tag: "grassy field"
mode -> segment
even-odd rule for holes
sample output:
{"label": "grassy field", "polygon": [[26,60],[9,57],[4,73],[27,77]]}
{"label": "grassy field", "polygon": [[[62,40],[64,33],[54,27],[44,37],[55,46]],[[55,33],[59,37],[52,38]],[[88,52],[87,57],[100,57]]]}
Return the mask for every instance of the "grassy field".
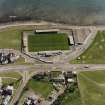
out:
{"label": "grassy field", "polygon": [[1,71],[0,76],[2,79],[2,81],[3,85],[7,85],[13,83],[15,90],[17,88],[20,82],[21,78],[22,78],[20,74],[16,72],[2,72]]}
{"label": "grassy field", "polygon": [[16,65],[21,64],[25,64],[26,62],[25,63],[25,58],[21,57],[17,60],[16,61],[14,64],[18,64]]}
{"label": "grassy field", "polygon": [[53,88],[52,84],[51,84],[47,82],[39,81],[32,79],[31,79],[27,85],[27,88],[28,86],[30,90],[31,89],[36,93],[40,95],[44,98],[46,99],[53,89]]}
{"label": "grassy field", "polygon": [[10,48],[18,50],[22,49],[21,48],[21,31],[24,30],[29,30],[34,29],[34,26],[20,26],[18,27],[13,27],[0,30],[0,48]]}
{"label": "grassy field", "polygon": [[79,90],[77,89],[72,93],[67,93],[63,100],[62,101],[61,105],[82,105],[81,98],[80,97]]}
{"label": "grassy field", "polygon": [[20,50],[21,44],[21,36],[19,30],[11,29],[7,29],[9,30],[1,31],[0,34],[0,48],[12,48],[18,50]]}
{"label": "grassy field", "polygon": [[50,94],[53,89],[52,83],[51,85],[49,82],[44,82],[46,81],[42,82],[44,81],[38,81],[34,79],[31,79],[31,81],[30,79],[28,83],[21,94],[20,98],[19,99],[19,105],[23,105],[25,98],[30,96],[30,93],[33,97],[33,95],[37,95],[43,98],[47,99],[49,94]]}
{"label": "grassy field", "polygon": [[39,51],[56,50],[68,50],[69,49],[68,38],[66,34],[43,34],[45,35],[41,34],[42,35],[35,34],[37,35],[32,35],[28,36],[28,44],[29,50],[30,52]]}
{"label": "grassy field", "polygon": [[88,72],[82,72],[78,74],[79,85],[81,96],[82,94],[82,98],[84,105],[105,105],[105,71],[95,71],[91,72],[92,71]]}
{"label": "grassy field", "polygon": [[[78,63],[81,64],[79,63],[83,64],[87,64],[85,63],[89,64],[93,63],[91,64],[105,64],[105,31],[99,31],[96,36],[96,37],[90,47],[81,55],[76,59],[75,60],[70,62],[71,63]],[[78,60],[79,57],[80,60]]]}
{"label": "grassy field", "polygon": [[7,77],[18,78],[16,79],[21,78],[21,76],[18,72],[10,71],[12,72],[0,72],[0,77]]}

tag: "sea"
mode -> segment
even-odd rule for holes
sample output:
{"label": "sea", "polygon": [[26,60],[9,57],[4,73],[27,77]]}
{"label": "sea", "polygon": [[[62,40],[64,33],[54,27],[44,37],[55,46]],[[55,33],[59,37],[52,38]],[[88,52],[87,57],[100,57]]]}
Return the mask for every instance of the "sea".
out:
{"label": "sea", "polygon": [[[8,11],[8,8],[12,8],[10,13],[14,13],[13,10],[15,11],[15,15],[24,15],[32,17],[34,19],[44,20],[49,21],[59,22],[64,23],[76,25],[105,25],[105,0],[5,0],[5,4],[4,2],[3,6],[5,9],[6,12],[6,5]],[[6,3],[7,1],[7,5]],[[15,3],[16,1],[16,5]]]}
{"label": "sea", "polygon": [[54,21],[58,21],[71,24],[87,25],[96,24],[105,24],[105,0],[39,0],[44,3],[42,3],[42,8],[43,8],[48,17],[54,19]]}

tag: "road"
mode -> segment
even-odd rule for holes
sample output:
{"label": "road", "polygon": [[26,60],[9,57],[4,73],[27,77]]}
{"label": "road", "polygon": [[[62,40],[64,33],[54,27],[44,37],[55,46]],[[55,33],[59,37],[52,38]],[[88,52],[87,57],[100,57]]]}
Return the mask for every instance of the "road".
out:
{"label": "road", "polygon": [[[58,28],[62,30],[63,29],[80,29],[87,28],[91,30],[91,32],[89,36],[85,42],[83,46],[82,46],[72,53],[68,54],[70,55],[65,56],[65,55],[61,57],[60,58],[60,62],[68,62],[70,60],[75,58],[85,51],[89,46],[92,42],[96,35],[96,32],[99,30],[105,30],[105,26],[72,26],[66,25],[58,24],[47,22],[38,22],[40,23],[34,22],[25,22],[21,23],[14,23],[2,25],[0,25],[0,29],[9,28],[10,27],[25,26],[30,26],[35,25],[33,26],[38,26],[42,27],[43,25],[43,27],[54,28],[58,29]],[[15,52],[27,59],[27,61],[31,61],[33,60],[24,54],[22,54],[18,51],[15,51],[14,49],[14,53]],[[37,58],[34,59],[39,60]],[[42,60],[40,59],[39,59],[40,61]],[[46,60],[45,62],[47,62]]]}
{"label": "road", "polygon": [[[43,22],[39,23],[33,22],[27,22],[23,23],[16,23],[10,24],[0,25],[0,29],[5,29],[5,28],[21,26],[27,26],[25,25],[29,26],[33,25],[46,26],[52,25],[52,28],[57,28],[59,27],[61,29],[78,29],[87,28],[91,30],[92,30],[92,32],[90,36],[87,40],[83,47],[79,49],[78,48],[77,52],[76,52],[72,54],[68,57],[68,56],[63,59],[63,62],[52,64],[42,64],[26,65],[12,65],[4,66],[0,66],[0,72],[5,71],[17,71],[24,72],[23,78],[23,82],[22,82],[21,86],[19,86],[18,90],[17,88],[16,96],[13,97],[11,101],[10,105],[12,105],[19,99],[19,95],[20,96],[23,89],[27,83],[29,79],[33,74],[34,76],[34,73],[43,72],[47,71],[58,70],[58,69],[62,71],[79,71],[77,72],[84,71],[88,71],[101,70],[105,70],[105,65],[103,64],[71,64],[67,63],[69,60],[74,58],[81,54],[92,42],[92,40],[93,40],[95,36],[97,31],[100,30],[105,30],[105,26],[73,26],[57,24],[53,23]],[[30,75],[27,73],[31,70],[35,70],[33,71],[35,72]],[[22,54],[18,51],[14,51],[18,54],[20,55]],[[22,57],[23,56],[28,59],[30,58],[27,58],[23,53]]]}
{"label": "road", "polygon": [[[87,28],[91,30],[91,32],[89,36],[83,45],[77,49],[73,52],[65,56],[64,54],[62,57],[58,57],[61,59],[57,62],[59,63],[60,61],[61,63],[66,62],[66,63],[70,61],[68,60],[71,60],[75,58],[85,51],[87,49],[94,39],[96,35],[98,29],[99,30],[105,29],[105,27],[103,26],[71,26],[59,24],[57,24],[46,22],[42,22],[38,23],[34,22],[25,22],[23,23],[17,23],[2,25],[0,25],[0,29],[9,28],[10,27],[25,26],[29,26],[33,25],[38,26],[43,26],[44,27],[51,26],[51,28],[55,28],[59,29],[57,28],[62,29],[78,29]],[[32,61],[32,59],[33,59],[33,61],[35,59],[41,61],[43,62],[43,60],[40,59],[36,57],[36,59],[34,56],[34,59],[33,58],[31,59],[30,57],[26,56],[26,55],[21,53],[21,52],[14,50],[12,51],[16,53],[17,53],[17,54],[22,56],[23,57],[28,61]],[[45,62],[48,62],[46,61],[44,59],[44,63]]]}
{"label": "road", "polygon": [[33,75],[37,74],[37,72],[35,71],[30,73],[30,71],[18,71],[18,72],[22,77],[22,81],[15,94],[14,94],[12,99],[10,103],[8,104],[10,105],[14,105],[14,103],[16,103],[19,99],[23,90],[27,84],[29,80]]}
{"label": "road", "polygon": [[[23,80],[19,87],[18,88],[15,95],[13,97],[9,105],[14,105],[15,102],[18,101],[19,98],[23,90],[30,78],[34,75],[39,72],[43,72],[55,70],[59,70],[58,69],[62,71],[79,71],[77,72],[84,71],[92,71],[101,70],[105,70],[105,65],[103,64],[97,65],[93,64],[89,65],[91,64],[88,65],[84,64],[71,64],[73,65],[69,64],[53,64],[49,65],[41,64],[33,64],[35,65],[26,66],[26,65],[10,66],[0,67],[0,71],[4,71],[8,70],[6,71],[11,70],[9,71],[13,70],[16,71],[14,70],[18,71],[19,69],[19,71],[24,73],[23,76]],[[33,72],[29,74],[29,70],[31,70],[34,69],[34,72]]]}
{"label": "road", "polygon": [[43,22],[45,21],[40,22],[30,21],[32,22],[28,21],[30,22],[17,22],[5,24],[0,24],[0,29],[8,28],[11,27],[24,26],[33,26],[31,25],[37,26],[41,26],[50,27],[51,24],[52,26],[52,28],[58,28],[59,27],[61,29],[81,29],[86,28],[94,30],[94,29],[101,30],[105,30],[105,26],[101,25],[95,26],[72,26],[64,24],[53,23],[49,22]]}
{"label": "road", "polygon": [[75,59],[76,58],[84,52],[91,44],[96,36],[97,30],[98,29],[94,29],[92,30],[91,28],[91,32],[88,36],[84,43],[84,44],[79,47],[74,51],[66,56],[63,57],[62,62],[66,62],[66,63],[70,61],[71,60]]}
{"label": "road", "polygon": [[33,70],[37,72],[43,72],[47,71],[58,70],[58,69],[62,71],[86,71],[90,70],[88,71],[95,70],[105,70],[105,64],[36,64],[32,65],[21,65],[7,66],[1,66],[0,68],[0,72],[7,71],[22,71],[20,72],[24,71],[28,71]]}
{"label": "road", "polygon": [[29,80],[31,76],[30,74],[29,76],[27,71],[24,71],[22,75],[23,75],[22,82],[18,88],[10,103],[9,105],[14,105],[16,101],[18,101],[19,98],[24,88]]}

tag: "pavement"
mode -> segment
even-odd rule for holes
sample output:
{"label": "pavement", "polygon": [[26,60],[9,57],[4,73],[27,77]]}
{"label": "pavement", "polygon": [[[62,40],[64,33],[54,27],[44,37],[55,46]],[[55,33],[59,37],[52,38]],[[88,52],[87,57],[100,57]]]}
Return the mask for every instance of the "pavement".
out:
{"label": "pavement", "polygon": [[[16,23],[10,24],[0,25],[0,29],[8,28],[11,27],[24,26],[39,25],[43,26],[52,25],[52,28],[57,28],[59,27],[61,29],[78,29],[87,28],[91,30],[92,30],[92,32],[89,36],[87,40],[85,41],[84,45],[76,50],[76,52],[68,56],[64,57],[64,59],[60,62],[55,63],[51,64],[41,64],[25,65],[10,65],[0,66],[0,72],[7,71],[16,71],[23,72],[23,81],[22,83],[17,90],[16,94],[12,99],[10,103],[10,105],[13,105],[19,98],[23,89],[26,85],[28,81],[31,77],[35,73],[49,71],[55,70],[68,71],[79,71],[77,72],[84,71],[92,71],[101,70],[105,70],[105,64],[70,64],[67,62],[71,59],[74,59],[75,58],[87,49],[88,47],[92,42],[95,37],[97,31],[100,30],[105,30],[105,26],[74,26],[64,25],[52,23],[44,22],[40,23],[32,22],[26,22],[24,23]],[[13,50],[15,51],[14,52],[25,57],[25,58],[30,59],[30,58],[23,54],[18,51]],[[29,74],[30,69],[31,70],[34,70],[34,73],[31,74]]]}
{"label": "pavement", "polygon": [[[2,25],[0,25],[0,29],[8,28],[11,27],[24,26],[28,25],[27,26],[33,25],[38,26],[50,26],[51,24],[52,28],[58,28],[62,30],[65,29],[70,29],[68,30],[73,29],[80,29],[87,28],[91,30],[91,32],[86,39],[83,45],[80,45],[82,46],[75,49],[77,50],[74,50],[71,54],[71,52],[67,55],[63,55],[59,57],[58,57],[58,61],[54,60],[57,64],[58,63],[61,62],[61,63],[65,62],[69,62],[71,60],[76,58],[77,57],[87,49],[94,39],[96,35],[97,31],[101,29],[101,30],[104,29],[105,29],[104,25],[102,28],[102,26],[98,27],[94,26],[72,26],[57,24],[45,22],[38,23],[34,22],[26,22],[24,23],[17,23]],[[35,57],[28,55],[28,56],[16,50],[13,50],[14,53],[15,51],[15,53],[20,55],[26,59],[26,61],[31,61],[32,63],[34,59],[35,60],[40,61],[45,63],[49,63],[49,61],[41,59],[37,57]],[[27,38],[25,38],[25,41],[27,47]],[[55,58],[56,60],[57,58]],[[53,62],[52,60],[51,62]]]}
{"label": "pavement", "polygon": [[105,70],[105,64],[71,64],[67,63],[63,64],[62,63],[60,64],[41,64],[27,65],[20,65],[6,66],[0,66],[0,72],[7,71],[22,71],[20,72],[26,71],[30,71],[34,70],[36,72],[42,72],[50,71],[54,70],[52,71],[56,70],[55,71],[59,69],[59,70],[64,71],[84,71],[99,70]]}
{"label": "pavement", "polygon": [[[59,27],[61,29],[80,29],[87,28],[91,30],[91,32],[87,39],[85,40],[84,45],[80,47],[74,52],[69,55],[65,56],[64,57],[61,62],[56,63],[60,66],[58,67],[61,68],[61,67],[65,69],[71,70],[75,70],[73,69],[71,69],[71,65],[66,65],[67,66],[69,67],[65,67],[65,62],[66,63],[69,62],[70,59],[74,59],[75,58],[85,51],[89,46],[92,42],[96,35],[96,32],[99,30],[105,30],[105,26],[73,26],[58,24],[46,22],[39,22],[41,23],[33,22],[24,22],[22,23],[14,23],[2,25],[0,25],[0,29],[8,28],[11,27],[24,26],[28,25],[27,26],[35,25],[36,26],[50,26],[51,24],[52,28],[57,28]],[[31,69],[30,68],[30,66],[22,65],[17,65],[19,66],[14,67],[16,66],[11,66],[7,68],[8,67],[0,67],[0,71],[8,70],[12,70],[11,69],[22,71]],[[16,53],[17,54],[18,54],[22,56],[26,59],[31,59],[31,58],[20,52],[12,49],[12,51]],[[42,64],[41,66],[40,64],[38,65],[34,65],[35,70],[36,69],[40,69],[43,70],[41,69],[46,69],[46,64],[44,68]],[[47,68],[48,70],[52,68],[53,67],[57,68],[55,63],[54,65],[50,66],[52,64],[48,64],[50,65],[47,65]]]}
{"label": "pavement", "polygon": [[23,71],[23,75],[22,82],[18,88],[10,103],[8,104],[10,105],[14,105],[18,100],[23,90],[27,83],[29,79],[28,76],[29,78],[28,74],[29,73],[25,71],[24,73]]}

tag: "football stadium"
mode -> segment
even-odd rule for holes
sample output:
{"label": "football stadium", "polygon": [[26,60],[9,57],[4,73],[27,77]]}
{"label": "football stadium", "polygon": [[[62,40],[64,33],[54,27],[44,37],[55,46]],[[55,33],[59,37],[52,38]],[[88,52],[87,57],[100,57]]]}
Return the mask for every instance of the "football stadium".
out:
{"label": "football stadium", "polygon": [[28,35],[28,51],[31,52],[46,51],[61,50],[69,50],[69,46],[68,35],[63,33],[44,33],[40,34],[36,33],[38,34]]}

